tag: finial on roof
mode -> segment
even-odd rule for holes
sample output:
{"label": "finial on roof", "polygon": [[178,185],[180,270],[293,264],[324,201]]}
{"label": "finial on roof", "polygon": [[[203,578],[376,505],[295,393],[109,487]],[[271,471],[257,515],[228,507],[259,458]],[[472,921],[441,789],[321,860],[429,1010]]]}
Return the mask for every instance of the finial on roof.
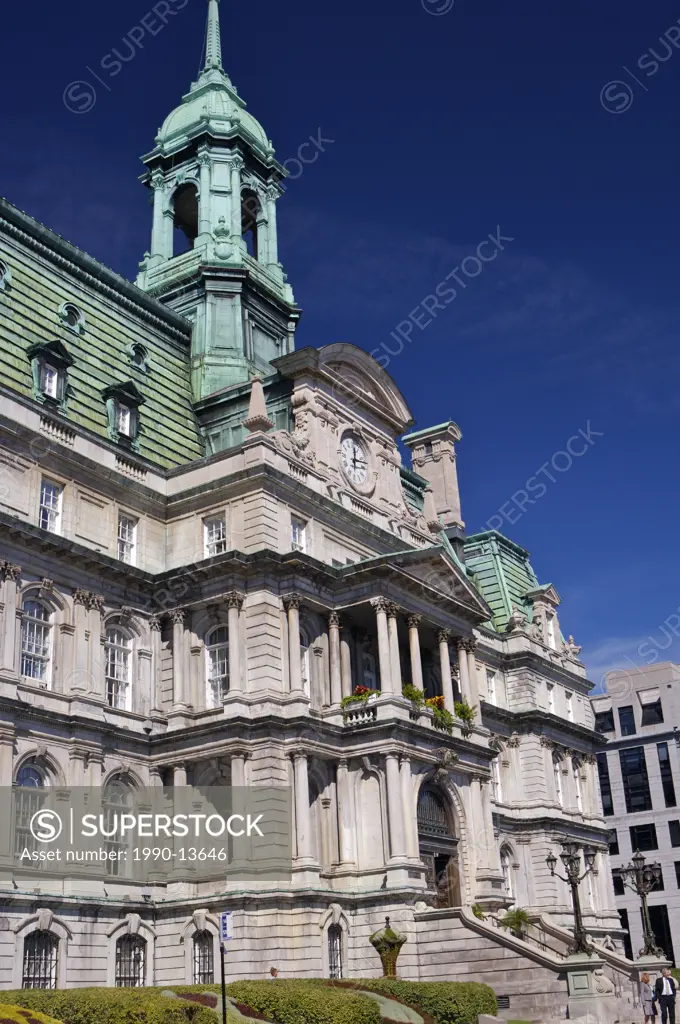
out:
{"label": "finial on roof", "polygon": [[266,432],[272,428],[274,424],[267,414],[265,397],[261,378],[255,377],[252,382],[252,387],[247,418],[243,421],[244,425],[251,433],[256,432]]}
{"label": "finial on roof", "polygon": [[209,71],[215,69],[222,70],[221,39],[220,30],[219,7],[219,0],[208,0],[208,15],[206,45],[206,53],[204,71]]}

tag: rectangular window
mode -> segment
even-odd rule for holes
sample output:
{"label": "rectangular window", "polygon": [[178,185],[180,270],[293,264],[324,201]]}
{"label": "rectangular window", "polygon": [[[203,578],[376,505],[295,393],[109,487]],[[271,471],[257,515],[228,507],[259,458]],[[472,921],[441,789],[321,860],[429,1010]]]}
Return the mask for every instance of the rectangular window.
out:
{"label": "rectangular window", "polygon": [[638,747],[619,751],[627,812],[632,813],[651,810],[652,804],[644,748]]}
{"label": "rectangular window", "polygon": [[634,853],[638,851],[644,852],[658,849],[656,832],[656,828],[654,824],[641,824],[629,828],[630,833],[631,847]]}
{"label": "rectangular window", "polygon": [[291,522],[291,546],[293,551],[301,552],[305,552],[306,548],[306,529],[307,523],[299,518],[292,517]]}
{"label": "rectangular window", "polygon": [[120,434],[128,437],[132,437],[133,423],[132,410],[127,406],[117,401],[115,407],[115,429]]}
{"label": "rectangular window", "polygon": [[673,821],[669,821],[669,830],[671,845],[673,847],[680,847],[680,821],[675,820]]}
{"label": "rectangular window", "polygon": [[61,486],[48,480],[43,479],[41,485],[39,517],[39,525],[42,529],[59,534],[61,523],[62,491]]}
{"label": "rectangular window", "polygon": [[117,541],[118,559],[128,564],[132,565],[136,564],[136,546],[137,520],[125,515],[121,514],[118,520],[118,536]]}
{"label": "rectangular window", "polygon": [[59,399],[59,373],[57,369],[49,364],[43,363],[42,367],[41,382],[42,391],[45,395],[54,399]]}
{"label": "rectangular window", "polygon": [[674,867],[675,865],[676,881],[677,887],[680,888],[680,861],[676,861]]}
{"label": "rectangular window", "polygon": [[556,640],[555,621],[554,616],[547,616],[547,630],[548,644],[552,649],[556,649]]}
{"label": "rectangular window", "polygon": [[635,723],[634,710],[632,706],[627,706],[619,708],[619,718],[621,733],[622,736],[636,735],[636,727]]}
{"label": "rectangular window", "polygon": [[608,839],[609,852],[610,856],[615,856],[619,855],[620,850],[619,849],[618,834],[616,829],[612,829],[609,834]]}
{"label": "rectangular window", "polygon": [[553,714],[555,713],[555,705],[554,684],[546,683],[547,696],[548,704],[548,711]]}
{"label": "rectangular window", "polygon": [[613,884],[614,892],[616,896],[623,896],[625,893],[625,888],[623,880],[621,876],[615,872],[612,872]]}
{"label": "rectangular window", "polygon": [[567,720],[572,721],[574,720],[573,698],[573,694],[570,692],[566,692],[565,697],[566,710],[566,714]]}
{"label": "rectangular window", "polygon": [[641,721],[641,726],[649,726],[664,723],[664,717],[660,698],[653,703],[643,704],[642,708]]}
{"label": "rectangular window", "polygon": [[666,742],[657,744],[659,762],[661,778],[664,794],[666,807],[677,807],[672,768],[670,760],[668,744]]}
{"label": "rectangular window", "polygon": [[595,715],[595,729],[597,732],[602,734],[615,731],[615,727],[613,709],[609,709],[608,711],[598,712]]}
{"label": "rectangular window", "polygon": [[602,752],[597,754],[597,762],[600,788],[604,815],[607,816],[613,815],[614,811],[610,778],[606,753]]}
{"label": "rectangular window", "polygon": [[487,700],[489,704],[496,705],[497,701],[496,672],[487,670],[486,676],[487,680]]}
{"label": "rectangular window", "polygon": [[204,520],[204,543],[205,557],[213,557],[227,551],[227,544],[226,521],[224,516],[217,516]]}

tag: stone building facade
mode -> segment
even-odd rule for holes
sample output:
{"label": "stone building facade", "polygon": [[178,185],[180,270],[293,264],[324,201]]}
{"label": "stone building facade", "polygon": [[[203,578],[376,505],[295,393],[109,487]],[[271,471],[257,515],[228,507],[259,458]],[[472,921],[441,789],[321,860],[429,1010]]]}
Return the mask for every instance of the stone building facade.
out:
{"label": "stone building facade", "polygon": [[[161,878],[151,886],[136,885],[103,868],[85,883],[16,871],[0,881],[0,986],[168,983],[208,979],[215,972],[218,910],[235,912],[227,976],[263,976],[271,963],[290,975],[373,975],[379,963],[367,937],[389,916],[409,937],[399,965],[406,977],[479,977],[517,997],[557,986],[558,969],[532,967],[530,947],[494,929],[492,916],[515,903],[569,926],[572,909],[565,884],[549,875],[545,857],[569,840],[596,847],[596,869],[583,896],[586,922],[595,938],[619,930],[594,761],[600,747],[579,648],[560,633],[557,590],[537,580],[526,551],[494,531],[466,537],[461,513],[453,422],[415,432],[409,406],[391,378],[366,352],[348,343],[295,351],[294,331],[300,313],[279,262],[275,212],[284,173],[261,126],[249,114],[221,64],[217,0],[210,0],[205,68],[144,159],[154,199],[152,244],[133,286],[5,201],[0,201],[0,612],[0,784],[30,791],[90,784],[114,792],[206,784],[291,787],[294,812],[293,869],[285,885],[203,884]],[[405,683],[440,699],[454,719],[450,731],[437,727],[434,712],[403,697]],[[358,684],[378,692],[372,702],[342,706]],[[186,252],[172,250],[177,226],[188,238]],[[493,948],[507,958],[505,974],[494,969]],[[412,452],[412,467],[402,465],[398,439]],[[463,702],[476,711],[470,724],[457,715]],[[487,911],[487,923],[469,915],[473,904]]]}
{"label": "stone building facade", "polygon": [[[592,697],[596,728],[608,742],[606,750],[598,754],[600,782],[605,819],[611,828],[610,849],[612,870],[629,865],[638,849],[650,863],[659,863],[662,873],[661,884],[649,894],[650,918],[657,942],[671,962],[676,963],[680,948],[677,938],[680,925],[680,767],[680,667],[670,662],[659,662],[643,667],[609,673],[606,678],[606,693]],[[628,887],[616,879],[616,902],[626,934],[627,955],[637,955],[643,943],[639,897]]]}

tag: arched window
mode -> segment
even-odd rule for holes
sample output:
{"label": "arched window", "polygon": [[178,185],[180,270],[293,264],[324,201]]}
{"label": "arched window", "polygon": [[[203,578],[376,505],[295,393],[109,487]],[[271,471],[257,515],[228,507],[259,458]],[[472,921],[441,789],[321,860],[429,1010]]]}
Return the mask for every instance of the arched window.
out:
{"label": "arched window", "polygon": [[245,191],[242,195],[242,236],[249,254],[255,259],[259,259],[258,244],[258,222],[261,218],[262,210],[259,198],[253,191]]}
{"label": "arched window", "polygon": [[577,810],[582,811],[583,809],[583,797],[581,781],[581,773],[582,769],[580,761],[577,759],[572,759],[572,768],[574,784],[575,801]]}
{"label": "arched window", "polygon": [[343,952],[342,945],[343,936],[341,926],[338,924],[331,924],[328,930],[328,943],[329,975],[330,979],[338,980],[343,978],[342,957]]}
{"label": "arched window", "polygon": [[213,629],[206,638],[207,706],[215,708],[221,705],[229,690],[229,642],[228,627],[220,626]]}
{"label": "arched window", "polygon": [[58,954],[59,939],[50,932],[36,931],[25,937],[23,952],[22,983],[22,989],[57,989]]}
{"label": "arched window", "polygon": [[193,939],[193,984],[213,984],[215,979],[214,966],[214,942],[212,934],[206,930],[195,932]]}
{"label": "arched window", "polygon": [[457,840],[454,833],[450,816],[441,796],[434,788],[427,786],[420,791],[417,810],[417,824],[420,856],[426,866],[426,883],[439,907],[459,906],[461,902],[460,876],[457,860]]}
{"label": "arched window", "polygon": [[23,602],[21,665],[22,676],[35,680],[44,688],[49,688],[51,680],[51,653],[52,637],[51,614],[47,607],[38,601],[30,599]]}
{"label": "arched window", "polygon": [[130,710],[131,696],[130,678],[132,641],[117,625],[106,629],[105,656],[106,696],[108,705],[113,708],[124,710]]}
{"label": "arched window", "polygon": [[311,683],[310,658],[310,642],[305,632],[301,629],[300,634],[300,654],[301,672],[302,688],[309,696]]}
{"label": "arched window", "polygon": [[148,357],[147,352],[143,345],[135,343],[129,348],[131,365],[136,368],[145,372],[148,371]]}
{"label": "arched window", "polygon": [[507,846],[503,846],[500,854],[502,872],[505,880],[505,888],[509,896],[514,896],[514,890],[512,874],[512,867],[513,855],[511,850]]}
{"label": "arched window", "polygon": [[126,853],[128,845],[125,839],[121,839],[119,830],[116,825],[119,816],[130,807],[132,795],[130,786],[125,783],[120,777],[115,777],[108,782],[104,790],[102,801],[102,812],[104,816],[105,831],[112,834],[112,838],[107,838],[104,844],[107,854],[116,854],[113,858],[109,857],[106,862],[106,874],[115,877],[125,873],[122,866],[126,863]]}
{"label": "arched window", "polygon": [[369,651],[364,651],[362,655],[362,677],[363,685],[371,689],[377,689],[377,681],[376,660],[374,655]]}
{"label": "arched window", "polygon": [[495,757],[491,763],[491,775],[492,797],[496,803],[503,803],[503,795],[502,780],[500,758],[504,756],[502,750],[497,757]]}
{"label": "arched window", "polygon": [[115,987],[143,987],[145,983],[146,969],[146,941],[138,935],[124,935],[117,939],[115,953]]}
{"label": "arched window", "polygon": [[174,223],[174,239],[173,254],[178,255],[193,248],[195,240],[198,234],[198,194],[196,186],[190,182],[179,187],[173,195]]}
{"label": "arched window", "polygon": [[562,775],[563,762],[560,756],[556,754],[553,757],[553,769],[555,789],[557,801],[561,807],[563,805],[563,798]]}
{"label": "arched window", "polygon": [[[15,837],[14,848],[16,857],[20,857],[22,852],[28,849],[31,853],[36,851],[40,845],[31,832],[30,825],[33,816],[43,805],[46,795],[45,788],[45,777],[38,767],[32,762],[27,762],[22,765],[17,774],[14,786],[20,791],[15,794],[14,813]],[[39,862],[34,866],[40,866]]]}
{"label": "arched window", "polygon": [[80,334],[84,333],[85,323],[85,318],[81,310],[75,304],[67,302],[62,305],[59,310],[59,316],[63,324],[75,333]]}

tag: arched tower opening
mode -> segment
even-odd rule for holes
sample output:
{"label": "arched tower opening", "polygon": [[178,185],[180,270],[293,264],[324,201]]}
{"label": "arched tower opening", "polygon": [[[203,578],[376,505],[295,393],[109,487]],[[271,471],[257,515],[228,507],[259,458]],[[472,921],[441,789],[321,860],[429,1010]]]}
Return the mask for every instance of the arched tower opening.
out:
{"label": "arched tower opening", "polygon": [[251,190],[245,190],[242,194],[241,209],[242,237],[249,255],[258,261],[260,256],[260,241],[258,237],[258,226],[262,220],[263,212],[260,200],[256,193]]}
{"label": "arched tower opening", "polygon": [[190,183],[181,186],[175,192],[173,198],[174,216],[173,255],[177,255],[192,249],[198,233],[199,216],[198,193],[196,186]]}

